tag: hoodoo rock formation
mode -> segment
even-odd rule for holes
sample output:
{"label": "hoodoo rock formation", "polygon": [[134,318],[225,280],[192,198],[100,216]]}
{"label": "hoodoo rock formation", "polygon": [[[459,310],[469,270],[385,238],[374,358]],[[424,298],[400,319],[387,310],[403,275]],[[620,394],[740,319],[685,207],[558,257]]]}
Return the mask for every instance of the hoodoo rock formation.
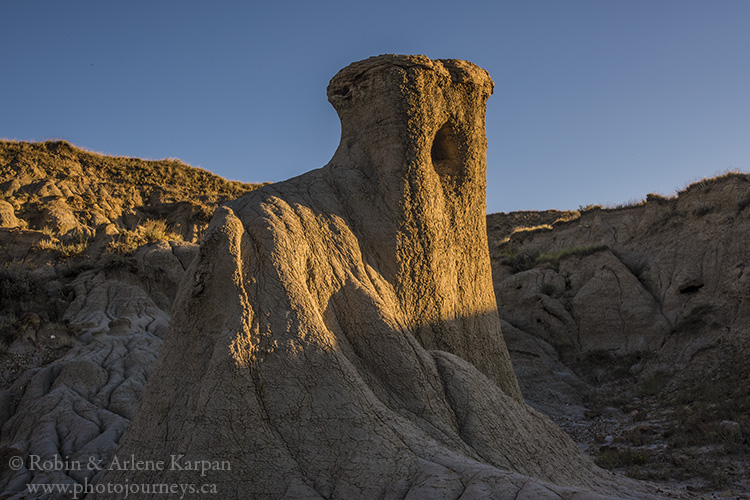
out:
{"label": "hoodoo rock formation", "polygon": [[[171,323],[143,397],[117,452],[117,457],[165,463],[164,470],[109,469],[99,485],[186,484],[216,486],[222,498],[351,499],[390,498],[655,498],[659,495],[647,485],[616,478],[592,465],[571,441],[546,418],[523,403],[500,330],[492,284],[485,223],[485,104],[494,87],[487,72],[468,62],[387,55],[352,64],[333,77],[327,92],[342,121],[342,142],[328,166],[281,183],[260,188],[216,211],[199,251],[177,293]],[[212,464],[196,471],[190,464]]]}

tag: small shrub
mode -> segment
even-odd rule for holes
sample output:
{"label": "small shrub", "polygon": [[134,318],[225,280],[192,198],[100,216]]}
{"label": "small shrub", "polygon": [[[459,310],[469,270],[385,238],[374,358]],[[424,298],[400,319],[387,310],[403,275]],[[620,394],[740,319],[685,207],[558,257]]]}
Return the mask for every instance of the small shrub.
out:
{"label": "small shrub", "polygon": [[608,448],[598,453],[594,460],[597,465],[603,468],[611,470],[617,468],[630,467],[644,464],[649,461],[648,455],[644,452],[640,451],[634,451],[629,448],[617,449]]}
{"label": "small shrub", "polygon": [[622,203],[612,205],[608,205],[606,208],[609,210],[618,210],[637,207],[644,205],[646,203],[646,199],[642,198],[638,199],[634,198]]}
{"label": "small shrub", "polygon": [[172,240],[182,240],[182,236],[169,230],[166,224],[163,220],[155,220],[149,219],[139,226],[138,230],[147,242],[152,242]]}
{"label": "small shrub", "polygon": [[552,296],[556,295],[557,293],[557,289],[554,285],[554,284],[547,282],[546,282],[542,284],[540,288],[540,292],[545,295]]}
{"label": "small shrub", "polygon": [[36,244],[34,248],[41,250],[49,250],[55,252],[60,259],[67,259],[81,255],[88,248],[90,241],[90,237],[82,233],[76,233],[66,240],[62,241],[55,238],[48,240],[43,240]]}
{"label": "small shrub", "polygon": [[737,204],[737,212],[738,214],[745,210],[749,205],[750,207],[750,196],[748,196],[740,200]]}
{"label": "small shrub", "polygon": [[0,297],[5,301],[14,301],[21,300],[23,297],[35,294],[39,291],[41,285],[32,275],[33,268],[26,261],[14,260],[12,261],[3,263],[0,267]]}
{"label": "small shrub", "polygon": [[[135,271],[137,270],[137,265],[135,260],[127,254],[131,252],[110,251],[105,254],[102,260],[102,267],[107,270],[124,269]],[[109,248],[112,249],[111,245]]]}
{"label": "small shrub", "polygon": [[209,223],[215,211],[216,206],[210,206],[203,204],[197,204],[194,210],[195,217],[199,222]]}
{"label": "small shrub", "polygon": [[536,260],[539,263],[550,263],[555,268],[557,268],[561,259],[570,256],[587,256],[607,249],[607,245],[590,245],[586,246],[577,246],[571,247],[558,251],[546,252],[539,255]]}
{"label": "small shrub", "polygon": [[[623,436],[629,446],[644,446],[647,442],[647,436],[642,429],[638,428],[634,428],[626,431]],[[641,413],[646,413],[644,412],[638,412]]]}
{"label": "small shrub", "polygon": [[532,251],[523,250],[519,252],[515,247],[509,247],[500,252],[500,263],[510,267],[512,273],[516,273],[530,269],[534,267],[538,254]]}
{"label": "small shrub", "polygon": [[557,251],[545,252],[540,254],[533,250],[524,250],[520,251],[514,247],[509,246],[500,251],[499,256],[501,264],[509,266],[514,274],[523,271],[528,270],[539,264],[547,263],[557,270],[560,260],[569,256],[585,256],[593,254],[608,248],[606,245],[590,245],[588,246],[576,246]]}
{"label": "small shrub", "polygon": [[69,259],[57,266],[57,270],[60,276],[68,278],[80,275],[84,272],[95,268],[94,262],[88,258],[81,258],[79,259]]}
{"label": "small shrub", "polygon": [[680,194],[697,189],[703,189],[707,192],[709,192],[712,186],[730,179],[735,179],[748,181],[748,175],[737,169],[729,169],[718,173],[713,178],[703,178],[688,183],[678,194]]}
{"label": "small shrub", "polygon": [[117,235],[108,245],[107,249],[110,254],[126,255],[134,252],[140,246],[147,242],[136,231],[124,230]]}
{"label": "small shrub", "polygon": [[640,480],[644,480],[648,479],[648,475],[645,470],[641,467],[633,465],[627,468],[625,474],[626,476],[631,478]]}
{"label": "small shrub", "polygon": [[714,211],[715,209],[714,205],[708,204],[702,204],[694,209],[692,212],[693,215],[698,217],[702,217]]}
{"label": "small shrub", "polygon": [[597,210],[602,210],[602,205],[598,204],[589,204],[587,205],[579,205],[579,207],[578,211],[581,213]]}
{"label": "small shrub", "polygon": [[149,219],[142,223],[134,230],[125,230],[118,234],[108,246],[109,253],[124,255],[130,254],[137,250],[140,246],[150,243],[161,241],[182,241],[183,237],[179,234],[169,230],[166,223],[162,220]]}
{"label": "small shrub", "polygon": [[148,242],[155,242],[167,239],[166,235],[168,231],[165,222],[160,220],[147,220],[138,228],[144,239]]}
{"label": "small shrub", "polygon": [[580,212],[576,211],[569,211],[571,212],[566,212],[555,220],[552,224],[553,226],[557,224],[561,224],[579,219],[580,217]]}
{"label": "small shrub", "polygon": [[[586,352],[575,362],[575,370],[578,375],[595,384],[600,384],[606,381],[632,380],[631,367],[649,356],[649,353],[639,352],[621,355],[601,349]],[[621,391],[608,398],[610,406],[621,407],[629,402],[629,397]]]}
{"label": "small shrub", "polygon": [[670,380],[671,376],[669,372],[662,370],[657,370],[643,378],[638,389],[638,393],[639,397],[645,397],[658,395],[667,385]]}
{"label": "small shrub", "polygon": [[649,193],[646,198],[646,202],[648,203],[649,202],[653,203],[662,204],[666,203],[674,199],[674,197],[667,197],[659,194],[653,193]]}
{"label": "small shrub", "polygon": [[703,403],[696,403],[681,409],[677,412],[677,419],[678,423],[665,434],[668,444],[676,448],[681,448],[691,446],[700,446],[708,444],[720,442],[721,437],[720,422],[710,407]]}

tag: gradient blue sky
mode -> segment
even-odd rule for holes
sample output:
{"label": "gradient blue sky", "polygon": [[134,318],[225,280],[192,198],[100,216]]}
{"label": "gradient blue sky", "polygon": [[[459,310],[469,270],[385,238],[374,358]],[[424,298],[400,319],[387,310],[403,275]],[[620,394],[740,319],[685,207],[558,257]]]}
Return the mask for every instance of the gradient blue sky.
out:
{"label": "gradient blue sky", "polygon": [[157,159],[173,156],[231,179],[246,181],[279,181],[325,165],[336,149],[340,132],[337,116],[326,100],[328,79],[348,63],[382,53],[424,54],[432,58],[465,58],[487,69],[495,80],[495,92],[488,104],[488,212],[534,209],[573,209],[590,203],[621,203],[653,192],[671,194],[691,180],[730,169],[750,170],[750,0],[580,0],[450,1],[295,1],[261,2],[0,0],[0,90],[4,99],[0,111],[0,137],[21,140],[63,139],[99,153]]}

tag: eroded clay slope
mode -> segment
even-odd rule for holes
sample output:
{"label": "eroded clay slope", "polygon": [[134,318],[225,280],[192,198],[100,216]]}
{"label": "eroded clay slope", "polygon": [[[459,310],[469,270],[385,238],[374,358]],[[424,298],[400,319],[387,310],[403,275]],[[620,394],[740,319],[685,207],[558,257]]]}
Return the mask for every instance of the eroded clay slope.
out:
{"label": "eroded clay slope", "polygon": [[599,494],[627,498],[657,498],[651,487],[619,480],[592,465],[563,432],[523,403],[502,336],[492,286],[485,223],[485,103],[494,85],[485,71],[465,61],[433,61],[421,56],[381,56],[350,65],[333,78],[327,92],[342,121],[342,143],[328,166],[282,183],[263,187],[217,210],[199,252],[179,290],[166,338],[141,402],[116,454],[158,462],[178,453],[185,460],[231,461],[231,470],[191,471],[109,471],[99,484],[215,483],[223,498],[599,498]]}
{"label": "eroded clay slope", "polygon": [[[174,289],[197,250],[197,245],[181,242],[163,242],[144,246],[128,259],[132,266],[94,265],[82,268],[79,274],[67,278],[65,271],[72,269],[63,263],[23,271],[17,262],[3,274],[2,291],[13,285],[17,294],[10,299],[32,310],[9,327],[10,345],[2,345],[0,389],[0,488],[1,498],[74,498],[73,492],[29,490],[42,485],[78,486],[97,482],[99,471],[85,465],[99,461],[108,463],[136,408],[169,322],[169,311]],[[81,469],[61,464],[69,462],[81,463]],[[7,279],[11,269],[16,274],[14,282]],[[27,284],[26,294],[22,293],[21,284]],[[4,305],[10,300],[4,295]]]}
{"label": "eroded clay slope", "polygon": [[[750,175],[732,173],[694,183],[672,199],[650,194],[644,202],[614,209],[593,207],[549,225],[518,229],[509,236],[491,230],[489,236],[498,305],[514,366],[527,400],[570,429],[599,461],[635,477],[689,485],[702,492],[719,492],[720,496],[748,495],[750,462],[750,371],[746,361],[750,353],[750,275],[748,271],[750,231]],[[517,214],[488,215],[490,227],[502,228],[521,219]],[[609,460],[613,456],[625,456],[625,460]]]}

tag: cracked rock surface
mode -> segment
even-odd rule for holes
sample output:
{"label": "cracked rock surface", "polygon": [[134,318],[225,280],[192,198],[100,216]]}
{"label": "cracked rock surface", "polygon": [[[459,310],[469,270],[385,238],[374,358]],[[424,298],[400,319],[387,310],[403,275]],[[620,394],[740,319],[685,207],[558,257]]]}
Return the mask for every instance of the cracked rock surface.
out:
{"label": "cracked rock surface", "polygon": [[[64,352],[51,362],[37,361],[38,366],[24,367],[13,381],[3,380],[3,388],[0,392],[0,456],[7,457],[0,465],[0,490],[4,498],[72,498],[59,493],[29,494],[26,484],[74,484],[95,483],[101,475],[97,469],[86,467],[90,463],[108,464],[137,406],[169,322],[169,297],[185,271],[180,257],[189,262],[188,254],[196,254],[197,245],[163,242],[145,247],[133,257],[133,268],[96,268],[83,272],[63,287],[59,281],[51,280],[47,287],[48,300],[60,302],[63,313],[56,321],[33,314],[23,323],[25,331],[17,335],[7,351],[19,359],[33,359],[49,349]],[[24,466],[17,470],[11,469],[9,459],[14,456],[24,458]],[[50,266],[35,272],[54,275],[56,271]],[[69,463],[82,465],[63,466],[55,463]]]}
{"label": "cracked rock surface", "polygon": [[177,293],[171,323],[140,403],[116,455],[158,461],[179,453],[187,461],[230,461],[231,470],[107,471],[100,484],[149,483],[216,483],[222,498],[349,499],[392,498],[532,499],[659,498],[660,492],[652,486],[618,478],[594,466],[561,430],[523,402],[503,338],[493,291],[485,223],[485,103],[494,86],[487,72],[468,62],[411,56],[380,56],[349,65],[333,78],[327,92],[342,121],[341,143],[329,165],[291,180],[260,188],[216,211],[199,251]]}

